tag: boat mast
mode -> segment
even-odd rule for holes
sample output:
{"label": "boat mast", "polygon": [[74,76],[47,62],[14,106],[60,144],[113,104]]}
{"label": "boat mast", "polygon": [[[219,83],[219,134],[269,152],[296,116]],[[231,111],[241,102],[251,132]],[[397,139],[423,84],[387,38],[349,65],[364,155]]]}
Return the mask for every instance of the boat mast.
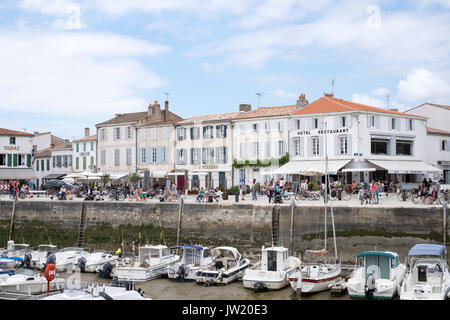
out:
{"label": "boat mast", "polygon": [[[334,218],[332,202],[331,197],[331,188],[328,170],[328,165],[327,144],[327,122],[325,119],[325,132],[324,136],[325,144],[325,172],[326,182],[330,196],[330,207],[332,224],[333,236],[334,245],[335,257],[335,264],[338,258],[337,251],[336,239],[334,222]],[[327,207],[325,204],[325,212],[326,210],[325,219],[325,247],[326,245],[326,223],[327,211]]]}

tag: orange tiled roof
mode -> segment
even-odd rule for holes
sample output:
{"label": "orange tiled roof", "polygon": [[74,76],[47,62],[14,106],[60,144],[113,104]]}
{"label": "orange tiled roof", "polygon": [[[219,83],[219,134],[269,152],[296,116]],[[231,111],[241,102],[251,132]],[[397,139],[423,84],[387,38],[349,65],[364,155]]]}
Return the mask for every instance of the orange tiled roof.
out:
{"label": "orange tiled roof", "polygon": [[427,131],[430,133],[439,134],[450,135],[450,132],[448,131],[438,129],[427,127]]}
{"label": "orange tiled roof", "polygon": [[312,103],[297,111],[293,114],[300,115],[305,114],[328,113],[340,112],[357,111],[364,111],[382,113],[397,115],[410,116],[414,116],[422,118],[426,117],[385,109],[369,106],[332,97],[324,96],[312,102]]}
{"label": "orange tiled roof", "polygon": [[51,157],[51,149],[49,148],[41,150],[40,150],[36,152],[35,157],[36,158],[47,158]]}
{"label": "orange tiled roof", "polygon": [[97,139],[97,135],[95,134],[87,137],[85,137],[77,140],[71,141],[73,142],[77,142],[92,141]]}
{"label": "orange tiled roof", "polygon": [[228,113],[211,114],[209,115],[199,116],[181,120],[181,121],[177,122],[177,124],[186,124],[195,122],[208,121],[229,120],[236,118],[239,114],[239,112],[230,112]]}
{"label": "orange tiled roof", "polygon": [[31,134],[24,132],[13,130],[8,129],[4,128],[0,128],[0,135],[20,136],[33,136],[33,134]]}
{"label": "orange tiled roof", "polygon": [[261,107],[257,109],[251,111],[240,113],[236,116],[236,120],[237,119],[256,118],[261,117],[280,116],[293,114],[296,110],[297,105],[290,105],[290,106],[268,107]]}

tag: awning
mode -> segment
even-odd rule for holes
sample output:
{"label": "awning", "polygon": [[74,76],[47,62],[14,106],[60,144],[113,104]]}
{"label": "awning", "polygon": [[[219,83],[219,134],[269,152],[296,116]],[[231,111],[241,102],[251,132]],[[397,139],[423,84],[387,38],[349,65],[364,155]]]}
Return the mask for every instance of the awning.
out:
{"label": "awning", "polygon": [[113,180],[117,180],[125,177],[129,175],[129,173],[110,173],[110,179]]}
{"label": "awning", "polygon": [[188,175],[192,175],[207,176],[208,174],[208,172],[206,171],[192,171],[188,173]]}
{"label": "awning", "polygon": [[420,255],[440,256],[445,252],[446,248],[446,247],[442,245],[432,244],[415,244],[410,250],[408,254],[409,256]]}
{"label": "awning", "polygon": [[66,175],[67,174],[63,174],[59,173],[60,174],[50,174],[46,176],[45,176],[41,179],[58,179]]}
{"label": "awning", "polygon": [[33,169],[29,168],[20,168],[14,169],[9,168],[5,169],[0,169],[0,179],[9,179],[7,180],[16,179],[22,180],[29,179],[34,179],[35,175]]}
{"label": "awning", "polygon": [[[162,178],[166,176],[167,174],[167,170],[149,170],[149,177],[152,178]],[[140,172],[140,176],[143,177],[144,177],[144,172]]]}
{"label": "awning", "polygon": [[[325,160],[308,160],[306,161],[291,161],[284,165],[274,171],[275,174],[299,174],[307,176],[325,175]],[[337,174],[337,171],[351,161],[349,160],[328,160],[328,174]]]}
{"label": "awning", "polygon": [[361,161],[353,160],[345,166],[342,170],[342,172],[359,172],[376,171],[376,167],[364,161]]}
{"label": "awning", "polygon": [[391,174],[418,174],[434,172],[437,173],[442,173],[442,170],[434,167],[422,161],[394,160],[368,160],[369,162],[386,170]]}

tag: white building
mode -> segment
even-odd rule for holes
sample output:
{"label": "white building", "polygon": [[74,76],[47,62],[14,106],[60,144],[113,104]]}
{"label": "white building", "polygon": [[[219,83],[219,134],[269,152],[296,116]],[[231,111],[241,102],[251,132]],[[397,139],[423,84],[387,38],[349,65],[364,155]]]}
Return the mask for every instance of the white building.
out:
{"label": "white building", "polygon": [[72,141],[73,152],[73,157],[72,161],[73,165],[73,172],[81,172],[87,170],[94,172],[96,168],[97,139],[97,135],[90,135],[90,129],[85,127],[85,135],[83,138]]}
{"label": "white building", "polygon": [[[391,110],[372,107],[335,98],[331,95],[326,94],[321,98],[299,109],[292,115],[293,129],[290,135],[290,143],[292,152],[289,163],[274,171],[280,174],[301,175],[307,176],[322,175],[325,171],[325,149],[329,160],[327,171],[336,178],[340,178],[349,183],[353,181],[387,179],[400,182],[417,182],[422,179],[424,173],[440,172],[438,169],[426,163],[427,131],[425,117]],[[325,142],[325,133],[327,138]]]}
{"label": "white building", "polygon": [[97,131],[97,170],[103,172],[123,174],[134,173],[138,173],[139,157],[138,149],[141,144],[138,132],[139,127],[153,123],[164,121],[169,121],[182,119],[168,110],[168,101],[162,111],[157,100],[155,103],[149,105],[147,112],[141,112],[117,114],[114,118],[96,125]]}
{"label": "white building", "polygon": [[426,117],[427,117],[427,132],[426,155],[426,162],[443,170],[443,174],[435,173],[437,174],[430,175],[434,180],[438,180],[443,175],[446,184],[450,184],[450,106],[428,103],[426,103],[405,111],[408,113],[412,113]]}
{"label": "white building", "polygon": [[271,173],[280,166],[280,161],[283,161],[283,157],[288,157],[289,149],[289,138],[291,127],[291,115],[296,111],[297,105],[290,106],[270,107],[262,107],[252,111],[250,106],[246,109],[241,111],[232,121],[234,125],[233,134],[233,184],[238,186],[242,178],[248,186],[255,179],[258,184],[271,179]]}
{"label": "white building", "polygon": [[34,178],[34,173],[32,167],[33,134],[31,134],[19,131],[2,128],[0,128],[0,180],[11,180],[15,179],[22,180],[29,180]]}
{"label": "white building", "polygon": [[232,121],[240,112],[230,112],[200,116],[182,120],[175,124],[175,170],[168,174],[179,187],[187,186],[187,189],[214,188],[218,187],[227,188],[231,187],[232,183],[232,152],[233,128]]}

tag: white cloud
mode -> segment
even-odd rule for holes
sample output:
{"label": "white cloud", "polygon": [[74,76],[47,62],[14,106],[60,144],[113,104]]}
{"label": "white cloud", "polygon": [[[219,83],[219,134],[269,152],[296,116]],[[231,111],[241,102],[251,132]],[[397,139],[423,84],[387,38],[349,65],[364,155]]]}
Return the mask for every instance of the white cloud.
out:
{"label": "white cloud", "polygon": [[139,59],[143,57],[153,56],[163,52],[167,52],[170,48],[125,36],[108,33],[56,33],[0,32],[0,71],[0,102],[0,111],[5,112],[12,110],[31,112],[38,112],[43,114],[86,115],[112,114],[142,109],[147,104],[145,98],[147,90],[164,85],[166,81],[143,65]]}
{"label": "white cloud", "polygon": [[294,93],[283,90],[278,88],[278,89],[269,92],[272,94],[281,98],[293,99],[297,99],[298,97],[298,95]]}
{"label": "white cloud", "polygon": [[386,97],[387,94],[389,94],[389,90],[386,88],[379,87],[381,88],[377,88],[371,91],[372,94],[378,96]]}
{"label": "white cloud", "polygon": [[364,104],[370,106],[381,108],[386,108],[386,103],[379,99],[373,98],[366,94],[364,94],[354,93],[352,96],[352,101],[358,103]]}
{"label": "white cloud", "polygon": [[24,10],[37,11],[45,15],[58,17],[58,19],[53,22],[52,27],[63,30],[78,30],[86,28],[86,24],[81,20],[81,4],[77,2],[66,0],[23,0],[19,3],[19,7]]}
{"label": "white cloud", "polygon": [[416,69],[407,75],[406,80],[400,80],[397,87],[398,89],[398,96],[404,101],[417,103],[426,101],[443,102],[450,98],[450,84],[436,75],[432,72],[426,69]]}

